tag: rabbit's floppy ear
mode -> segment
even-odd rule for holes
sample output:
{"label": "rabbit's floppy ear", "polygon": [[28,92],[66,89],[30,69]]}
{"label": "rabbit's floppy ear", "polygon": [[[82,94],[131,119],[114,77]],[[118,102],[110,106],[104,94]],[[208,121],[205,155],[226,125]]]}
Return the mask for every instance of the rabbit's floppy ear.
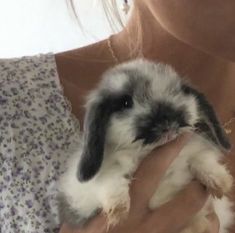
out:
{"label": "rabbit's floppy ear", "polygon": [[84,143],[81,158],[77,172],[77,178],[81,181],[87,181],[91,179],[98,171],[101,166],[103,160],[104,146],[105,142],[106,130],[109,120],[111,113],[108,105],[109,105],[105,99],[100,99],[95,101],[91,104],[87,110],[85,117],[84,124]]}
{"label": "rabbit's floppy ear", "polygon": [[221,149],[227,151],[231,149],[231,145],[223,129],[218,120],[213,108],[209,102],[207,100],[204,95],[193,88],[183,84],[182,88],[184,93],[189,95],[193,95],[195,98],[198,104],[199,108],[199,118],[198,122],[194,125],[195,131],[196,132],[202,135],[207,137],[210,141],[217,145]]}

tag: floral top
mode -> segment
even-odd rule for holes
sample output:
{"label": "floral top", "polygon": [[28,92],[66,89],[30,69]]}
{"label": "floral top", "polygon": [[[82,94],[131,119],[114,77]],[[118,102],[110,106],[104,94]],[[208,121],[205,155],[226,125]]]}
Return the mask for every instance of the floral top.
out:
{"label": "floral top", "polygon": [[45,55],[32,56],[10,59],[0,59],[0,223],[0,233],[29,233],[58,232],[59,226],[58,213],[56,199],[58,178],[63,171],[66,158],[76,147],[79,136],[79,124],[76,118],[72,115],[70,104],[64,96],[62,87],[60,84],[57,72],[54,54],[43,54]]}

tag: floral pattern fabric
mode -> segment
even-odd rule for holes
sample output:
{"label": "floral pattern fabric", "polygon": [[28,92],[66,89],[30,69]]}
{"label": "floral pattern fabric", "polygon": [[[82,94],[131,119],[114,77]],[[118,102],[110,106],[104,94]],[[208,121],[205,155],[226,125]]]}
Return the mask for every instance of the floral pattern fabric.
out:
{"label": "floral pattern fabric", "polygon": [[57,205],[56,201],[57,187],[57,182],[63,171],[67,156],[76,148],[79,136],[79,124],[76,118],[72,115],[70,104],[64,96],[62,87],[59,82],[54,55],[50,53],[36,56],[29,56],[20,58],[6,59],[0,59],[0,223],[0,233],[51,233],[59,231],[59,225]]}

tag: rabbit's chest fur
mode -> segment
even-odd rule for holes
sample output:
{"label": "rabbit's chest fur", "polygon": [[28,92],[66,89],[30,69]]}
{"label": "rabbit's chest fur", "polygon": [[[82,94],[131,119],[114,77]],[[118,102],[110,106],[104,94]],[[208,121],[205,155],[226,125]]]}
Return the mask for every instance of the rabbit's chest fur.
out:
{"label": "rabbit's chest fur", "polygon": [[[128,205],[129,199],[129,185],[131,181],[131,177],[141,161],[153,148],[147,147],[145,149],[133,147],[132,149],[128,149],[115,151],[106,148],[105,157],[102,166],[98,174],[94,178],[87,182],[79,182],[76,176],[77,164],[79,163],[80,151],[75,152],[68,161],[68,169],[61,179],[60,191],[65,196],[69,206],[72,207],[77,214],[88,218],[99,209],[112,208],[120,204],[124,205]],[[192,163],[197,162],[197,160],[194,161],[193,158],[198,156],[205,156],[203,160],[206,160],[206,151],[213,149],[206,141],[199,136],[195,135],[192,138],[183,149],[169,168],[152,198],[149,204],[150,208],[155,208],[168,201],[188,183],[192,180],[193,175],[190,169]],[[215,161],[219,159],[220,153],[214,149],[214,154],[213,158]]]}
{"label": "rabbit's chest fur", "polygon": [[75,212],[82,213],[82,215],[89,217],[94,212],[100,209],[104,208],[104,206],[109,199],[115,198],[114,203],[110,203],[110,206],[120,200],[120,203],[123,195],[128,195],[129,185],[131,176],[136,169],[141,159],[145,157],[150,150],[149,148],[145,150],[136,148],[119,150],[114,150],[107,147],[105,151],[103,164],[98,174],[94,178],[87,182],[79,182],[76,176],[77,168],[81,155],[81,151],[80,149],[69,158],[66,171],[60,179],[59,190],[60,194],[63,194],[69,207],[74,209]]}

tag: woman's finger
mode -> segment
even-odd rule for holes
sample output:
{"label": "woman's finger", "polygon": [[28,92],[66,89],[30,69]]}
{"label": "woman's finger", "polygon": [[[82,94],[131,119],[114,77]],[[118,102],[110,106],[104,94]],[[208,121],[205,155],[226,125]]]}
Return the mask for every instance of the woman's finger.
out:
{"label": "woman's finger", "polygon": [[[209,195],[204,187],[197,181],[193,181],[181,192],[172,200],[153,211],[150,214],[146,216],[146,221],[151,221],[145,225],[150,226],[157,226],[156,222],[160,221],[159,222],[161,227],[158,232],[179,232],[182,228],[186,226],[189,221],[204,205]],[[169,226],[169,218],[171,223]],[[165,220],[165,225],[164,223]]]}
{"label": "woman's finger", "polygon": [[169,143],[165,146],[155,149],[150,155],[146,157],[140,165],[135,174],[132,184],[130,188],[130,193],[133,198],[133,202],[136,202],[146,207],[146,203],[150,198],[152,196],[165,172],[174,159],[175,159],[185,144],[188,140],[192,134],[185,134],[180,136],[175,140]]}

